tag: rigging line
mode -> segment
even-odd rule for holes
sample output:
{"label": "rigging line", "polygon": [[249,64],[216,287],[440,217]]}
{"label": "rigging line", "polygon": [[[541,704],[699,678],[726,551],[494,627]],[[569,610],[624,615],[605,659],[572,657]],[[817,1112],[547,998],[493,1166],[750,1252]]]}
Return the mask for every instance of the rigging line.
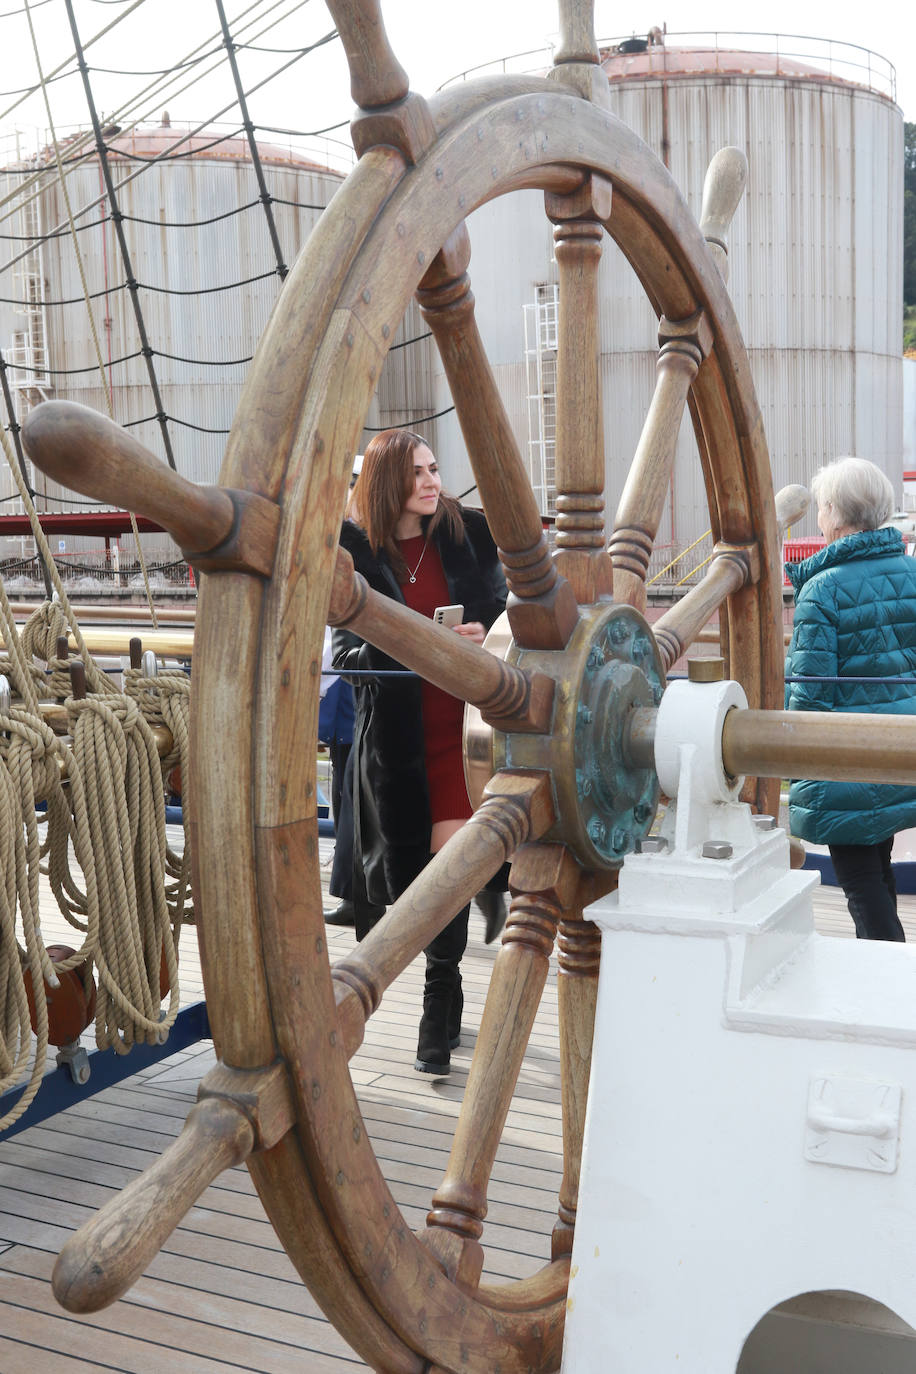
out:
{"label": "rigging line", "polygon": [[[79,297],[56,300],[42,300],[41,305],[56,307],[85,303],[87,296],[83,295]],[[91,300],[117,293],[125,289],[127,284],[123,282],[95,292],[88,293],[88,299]],[[0,297],[0,303],[18,306],[22,306],[23,302],[21,297],[13,298]]]}
{"label": "rigging line", "polygon": [[[169,86],[178,79],[176,75],[172,75],[166,80],[160,78],[156,81],[150,82],[147,87],[140,91],[137,96],[131,98],[112,112],[112,119],[129,117],[129,111],[139,103],[140,98],[151,92],[155,92],[155,103],[158,104],[169,95]],[[85,45],[84,51],[100,38],[110,31],[119,23],[142,4],[146,0],[135,0],[130,10],[106,26]],[[205,77],[211,75],[213,71],[217,70],[220,63],[216,62],[208,71],[196,75],[191,82],[170,93],[175,96],[190,88]],[[239,16],[239,23],[254,10],[258,10],[263,6],[264,0],[253,0],[252,4]],[[91,142],[92,135],[88,132],[77,137],[71,147],[77,149]],[[212,36],[199,45],[187,55],[191,57],[208,42],[213,42],[216,36]],[[60,72],[73,59],[68,57],[54,72]],[[21,99],[4,112],[0,112],[0,120],[20,103]],[[262,15],[258,14],[254,19],[247,20],[247,27],[253,26]],[[139,120],[134,121],[134,125],[140,120],[151,117],[148,110],[143,114],[139,115]],[[282,4],[284,0],[274,0],[271,10]],[[289,16],[285,15],[280,20],[268,25],[264,32],[268,31],[276,23]],[[17,189],[19,195],[28,188],[28,184]],[[39,170],[33,178],[33,183],[39,180],[41,174]],[[40,88],[33,86],[32,92]],[[87,156],[92,156],[91,148]],[[0,199],[0,205],[6,202]],[[222,48],[216,48],[217,53]],[[104,201],[104,195],[99,200]],[[28,98],[23,95],[22,100]],[[255,37],[261,36],[259,32]]]}
{"label": "rigging line", "polygon": [[[192,147],[183,152],[165,151],[159,154],[149,155],[128,151],[106,143],[105,147],[110,156],[127,161],[146,163],[167,163],[196,157],[239,136],[244,130],[244,126],[240,125],[232,128],[230,132],[214,138],[198,147]],[[183,137],[182,142],[189,142],[194,135]]]}
{"label": "rigging line", "polygon": [[[243,125],[234,125],[225,133],[216,135],[196,148],[192,147],[183,152],[175,153],[170,150],[151,156],[129,151],[125,148],[120,148],[111,143],[105,145],[110,156],[132,161],[157,162],[168,162],[195,156],[208,151],[238,137],[243,131]],[[195,135],[185,135],[180,141],[176,139],[174,146],[190,141]],[[146,135],[142,129],[138,133],[136,126],[131,132],[142,138]]]}
{"label": "rigging line", "polygon": [[[270,82],[274,80],[285,71],[301,59],[299,56],[295,56],[253,86],[247,89],[245,94],[248,96],[252,95]],[[322,42],[327,42],[332,40],[336,35],[336,31],[331,31]],[[301,0],[301,4],[308,3],[308,0]],[[320,46],[320,43],[314,46]]]}
{"label": "rigging line", "polygon": [[432,332],[428,331],[425,333],[389,346],[388,353],[417,343],[432,337]]}
{"label": "rigging line", "polygon": [[288,206],[300,209],[305,209],[322,211],[328,207],[325,205],[307,203],[274,196],[272,201],[276,204]]}
{"label": "rigging line", "polygon": [[[259,202],[254,200],[203,220],[183,221],[169,221],[144,217],[125,213],[121,216],[125,221],[153,225],[158,228],[190,228],[205,227],[243,213],[258,206]],[[324,208],[322,207],[305,207],[309,208]]]}
{"label": "rigging line", "polygon": [[[234,100],[211,116],[205,121],[197,126],[181,139],[176,142],[172,147],[178,147],[206,127],[207,123],[213,123],[235,106]],[[274,19],[255,36],[259,36],[289,18],[299,10],[309,0],[299,0],[295,5],[278,19]],[[205,76],[209,75],[218,68],[214,67],[207,72],[200,74],[185,86],[171,93],[173,97],[181,94],[186,90],[190,89]],[[116,184],[115,190],[119,190],[146,170],[146,164],[129,174]],[[104,203],[106,198],[104,193],[83,206],[79,213],[83,214]],[[8,196],[0,200],[0,205],[21,196],[23,192],[29,188],[29,183],[19,187]],[[125,116],[130,108],[130,101],[114,111],[111,118],[119,118]],[[263,5],[263,0],[254,0],[253,4],[240,16],[240,20],[252,10],[257,9]],[[261,85],[275,78],[291,64],[286,64],[275,72],[269,75]],[[165,90],[158,90],[155,103],[159,104],[166,96]],[[286,0],[275,0],[267,12],[279,8]],[[16,258],[12,259],[10,266],[28,254],[32,250],[25,250]],[[131,127],[136,127],[137,123],[150,116],[148,112],[139,116],[138,120],[134,121]],[[77,146],[91,139],[91,135],[87,133],[80,140]],[[33,183],[39,180],[45,168],[40,170],[33,178]],[[261,16],[247,21],[249,26],[253,26]],[[10,214],[14,213],[20,202],[18,200]],[[93,155],[92,149],[85,155],[87,159]],[[153,89],[157,83],[151,83],[147,90]],[[63,221],[55,228],[61,228],[67,221]],[[136,0],[136,4],[143,3],[143,0]],[[146,89],[139,94],[146,95]],[[40,189],[36,194],[40,194]]]}
{"label": "rigging line", "polygon": [[[39,243],[43,244],[55,238],[69,237],[70,230],[61,228],[55,231],[42,234],[39,239],[35,235],[13,234],[0,233],[0,241],[28,243],[34,247]],[[79,233],[89,229],[97,229],[100,221],[91,221],[82,225],[75,225],[75,231]],[[101,222],[106,222],[108,216],[104,216]]]}
{"label": "rigging line", "polygon": [[[122,221],[152,225],[158,228],[191,228],[204,227],[245,212],[259,205],[260,201],[254,200],[203,220],[187,221],[169,221],[144,217],[122,212]],[[75,226],[78,233],[107,224],[110,218],[109,214],[103,214],[98,221],[90,221],[84,224]],[[34,235],[17,235],[0,233],[0,241],[27,242],[34,245],[36,240]],[[65,237],[69,231],[62,229],[43,234],[40,241],[44,243],[54,238]],[[302,204],[299,208],[324,209],[324,206]],[[279,201],[274,197],[275,203],[294,204],[294,202]]]}
{"label": "rigging line", "polygon": [[[72,0],[65,0],[67,15],[99,155],[101,169],[109,199],[123,263],[129,286],[133,273],[122,224],[118,218],[118,207],[91,85],[86,68],[85,56],[76,22]],[[130,521],[153,626],[158,629],[158,621],[135,515],[131,510]],[[105,393],[109,416],[113,418],[110,379],[106,379],[96,335],[91,303],[87,301],[96,349],[100,364]],[[130,292],[142,350],[149,348],[142,312],[135,289]],[[161,411],[162,406],[155,369],[150,356],[145,357],[147,372],[155,403]],[[161,427],[163,445],[169,465],[176,470],[167,424],[163,423]],[[79,243],[74,233],[73,241],[82,273],[82,262],[79,256]],[[69,209],[69,198],[64,187],[63,192]],[[88,291],[87,284],[83,281],[83,290]],[[50,104],[48,110],[50,122]]]}
{"label": "rigging line", "polygon": [[[119,206],[111,175],[111,171],[83,51],[74,11],[72,0],[64,0],[77,60],[82,76],[86,100],[95,136],[101,169],[129,291],[142,351],[145,357],[148,378],[155,406],[160,413],[164,409],[140,303],[129,250],[120,217]],[[177,471],[167,424],[163,420],[160,425],[164,449],[170,468]],[[139,536],[135,528],[138,550]]]}
{"label": "rigging line", "polygon": [[[63,178],[60,163],[60,150],[53,119],[47,87],[42,84],[42,94],[53,141],[63,196],[69,222],[75,229],[68,190]],[[112,412],[111,394],[106,382],[104,367],[91,303],[87,298],[86,307],[109,416]],[[48,570],[88,669],[90,665],[75,618],[72,613],[62,586],[49,566]],[[140,542],[139,531],[135,517],[131,511],[130,518],[135,544],[143,575],[152,622],[155,628],[158,623]],[[23,486],[23,500],[29,513],[37,548],[44,554],[46,547],[43,531],[34,524],[34,504]],[[43,74],[34,25],[28,2],[24,1],[37,72],[43,83]],[[88,286],[78,240],[74,231],[72,240],[84,295],[88,295]],[[85,66],[85,60],[76,29],[70,0],[65,0],[81,69]],[[101,136],[90,88],[88,98],[97,138]],[[84,88],[89,86],[84,76]]]}
{"label": "rigging line", "polygon": [[[152,156],[146,156],[117,146],[112,142],[104,144],[105,148],[111,156],[129,161],[135,161],[148,163],[172,161],[196,156],[237,137],[243,130],[244,126],[234,126],[229,132],[213,138],[199,147],[180,153],[168,151]],[[65,166],[71,164],[82,163],[95,154],[96,148],[89,153],[84,153],[72,158],[62,157],[61,164]],[[196,134],[186,134],[171,146],[175,147],[192,139]],[[1,169],[6,175],[15,175],[20,169],[5,169]],[[126,134],[134,133],[138,126],[134,125]],[[21,175],[28,175],[31,169],[22,169]],[[119,128],[116,135],[109,135],[112,139],[122,135]]]}
{"label": "rigging line", "polygon": [[[212,428],[198,425],[186,420],[181,419],[176,416],[170,415],[166,417],[172,423],[204,433],[229,435],[230,428]],[[160,419],[159,415],[150,415],[136,420],[121,422],[123,428],[128,429]]]}
{"label": "rigging line", "polygon": [[[410,422],[411,427],[430,422],[451,413],[455,410],[455,406],[453,405],[440,412],[417,419],[411,419]],[[363,425],[363,432],[376,433],[383,433],[392,426],[372,427]]]}
{"label": "rigging line", "polygon": [[[93,65],[89,67],[90,72],[123,76],[165,76],[182,68],[192,66],[223,50],[223,46],[220,42],[214,49],[193,59],[176,63],[166,68],[152,69],[145,70],[141,69],[109,68]],[[243,42],[235,42],[235,50],[242,50],[277,54],[282,55],[298,54],[303,56],[326,43],[332,38],[338,37],[335,29],[332,34],[324,37],[312,44],[293,48],[282,48]]]}
{"label": "rigging line", "polygon": [[194,296],[210,294],[231,290],[276,276],[277,270],[273,269],[267,272],[234,282],[206,288],[199,287],[192,290],[186,290],[156,286],[149,283],[133,282],[134,287],[160,294],[176,296]]}
{"label": "rigging line", "polygon": [[[19,370],[47,376],[59,376],[77,375],[99,371],[97,363],[87,367],[63,369],[59,368],[47,368],[33,365],[9,363],[5,365],[11,370]],[[105,366],[109,369],[143,355],[142,350],[138,350],[133,353],[114,359],[109,359]]]}
{"label": "rigging line", "polygon": [[[7,364],[0,349],[0,382],[10,423],[8,429],[12,435],[15,454],[28,495],[32,499],[35,494],[31,485],[21,442],[21,429],[17,417],[7,374]],[[37,549],[45,588],[46,598],[50,601],[53,589],[50,573],[40,549]]]}
{"label": "rigging line", "polygon": [[[87,300],[86,304],[93,343],[104,388],[105,382],[104,367],[91,304]],[[46,86],[42,85],[42,92],[46,113],[54,144],[54,149],[60,174],[60,151]],[[32,43],[35,62],[39,77],[43,81],[43,75],[37,40],[29,6],[29,0],[25,0],[25,7]],[[78,241],[74,232],[73,242],[84,298],[88,293],[88,286],[85,276],[83,260]],[[61,188],[69,223],[73,227],[73,219],[68,190],[61,177]],[[108,402],[109,414],[111,410],[110,396]]]}
{"label": "rigging line", "polygon": [[187,58],[164,68],[144,70],[129,70],[122,67],[116,68],[110,68],[94,65],[89,66],[90,73],[112,75],[128,77],[166,77],[173,73],[193,67],[222,51],[219,43],[217,46],[197,56]]}
{"label": "rigging line", "polygon": [[[87,367],[69,368],[49,368],[31,364],[18,364],[0,361],[0,370],[27,372],[44,376],[69,376],[80,375],[98,371],[97,363]],[[212,360],[200,358],[190,358],[172,354],[156,349],[151,349],[153,355],[159,357],[196,366],[229,367],[240,366],[251,362],[253,355],[235,360]],[[142,349],[109,361],[105,364],[107,369],[122,365],[144,355]]]}
{"label": "rigging line", "polygon": [[[311,44],[303,48],[291,49],[274,48],[247,43],[235,43],[235,48],[248,50],[300,56],[304,56],[339,38],[339,31],[335,28]],[[304,0],[305,4],[309,0]]]}
{"label": "rigging line", "polygon": [[233,360],[213,360],[198,358],[189,358],[164,352],[156,349],[157,356],[174,361],[179,361],[194,366],[217,367],[233,367],[248,364],[253,360],[253,355],[244,358]]}
{"label": "rigging line", "polygon": [[[35,93],[37,87],[31,86],[32,87],[13,88],[8,90],[0,91],[0,99],[5,99],[10,96],[19,95],[27,96]],[[72,76],[78,74],[74,71],[69,71],[60,73],[54,77],[49,79],[49,84]]]}
{"label": "rigging line", "polygon": [[[297,138],[315,137],[342,128],[349,126],[350,120],[346,119],[331,126],[326,126],[322,129],[308,131],[260,124],[256,126],[263,132],[279,134]],[[329,140],[327,141],[337,143],[346,148],[352,154],[352,145],[339,140]]]}
{"label": "rigging line", "polygon": [[[131,13],[143,4],[146,0],[134,0],[130,7],[107,24],[85,44],[87,49],[129,17]],[[30,94],[37,93],[42,87],[44,81],[55,77],[71,65],[73,58],[73,54],[68,54],[39,84],[32,87]],[[24,102],[27,96],[23,96],[12,105],[0,111],[0,126],[18,105]],[[45,3],[45,0],[34,0],[32,7]],[[30,13],[28,2],[24,11],[20,9],[19,13]]]}
{"label": "rigging line", "polygon": [[178,417],[172,416],[170,420],[174,423],[201,433],[229,435],[231,428],[215,428],[202,426],[186,420],[179,419]]}
{"label": "rigging line", "polygon": [[267,226],[277,264],[277,273],[282,283],[289,274],[273,214],[257,143],[250,117],[244,89],[226,16],[223,0],[215,0],[226,53],[235,87],[244,128],[248,142]]}
{"label": "rigging line", "polygon": [[[148,225],[158,228],[194,228],[205,227],[246,212],[261,205],[257,199],[205,219],[188,221],[169,221],[122,212],[122,221]],[[34,246],[38,243],[44,243],[56,238],[67,237],[70,232],[67,228],[43,233],[38,240],[34,235],[17,235],[0,233],[0,241],[23,242]],[[322,211],[327,207],[323,204],[299,202],[271,195],[272,204],[286,205],[295,208]],[[75,226],[77,234],[109,223],[110,215],[105,214],[98,220]],[[0,276],[6,269],[6,264],[0,268]]]}
{"label": "rigging line", "polygon": [[[236,48],[251,51],[279,54],[290,54],[298,52],[303,55],[321,44],[314,44],[309,47],[288,49],[248,43],[236,43]],[[327,42],[327,38],[320,41]]]}
{"label": "rigging line", "polygon": [[[184,86],[170,92],[169,87],[179,78],[172,76],[166,82],[161,79],[151,82],[144,88],[110,113],[113,120],[130,118],[130,110],[138,106],[141,99],[152,92],[151,99],[157,105],[168,96],[175,97],[182,94],[218,69],[221,62],[216,62],[207,71],[199,73]],[[237,22],[242,29],[255,26],[263,16],[264,0],[252,0],[251,4],[240,15]],[[130,10],[106,26],[85,44],[84,52],[93,44],[108,33],[146,0],[134,0]],[[91,144],[92,134],[87,132],[78,136],[71,145],[71,149],[77,149],[87,144]],[[280,22],[284,21],[290,14],[285,14],[278,20],[274,20],[253,36],[259,37]],[[188,57],[192,56],[207,43],[214,42],[218,36],[214,34],[189,52]],[[21,100],[16,102],[5,111],[0,111],[0,122],[21,102],[28,97],[23,96]],[[132,127],[143,120],[151,117],[151,111],[147,109],[133,121]],[[71,55],[54,70],[53,75],[63,70],[73,60]],[[274,0],[267,13],[283,4],[285,0]],[[94,205],[104,202],[105,198],[103,194],[87,208],[92,209]],[[29,187],[21,185],[13,195],[20,194]],[[260,11],[254,18],[247,18],[253,11]],[[34,175],[36,181],[40,178],[41,170]],[[93,155],[91,147],[86,157]],[[40,87],[35,87],[31,90],[36,91]],[[6,200],[0,200],[1,206]],[[134,172],[131,177],[139,174]]]}
{"label": "rigging line", "polygon": [[[23,10],[21,6],[13,11],[0,12],[0,19],[11,17],[21,17]],[[50,2],[50,0],[33,0],[32,9],[38,8]]]}
{"label": "rigging line", "polygon": [[[166,98],[174,98],[188,90],[218,69],[222,62],[216,62],[207,71],[196,74],[191,81],[169,92],[169,88],[178,78],[173,76],[166,81],[155,81],[150,83],[134,97],[127,101],[110,113],[112,119],[130,118],[130,111],[138,107],[141,98],[153,92],[152,98],[157,106]],[[247,9],[243,10],[237,20],[237,31],[241,33],[248,29],[253,29],[262,18],[266,19],[272,12],[282,6],[287,0],[274,0],[264,12],[264,0],[254,0]],[[309,0],[300,0],[292,8],[278,18],[274,18],[262,28],[252,35],[257,38],[288,19],[300,9]],[[87,132],[76,139],[71,145],[71,149],[81,147],[90,142],[92,135]],[[206,122],[212,122],[233,107],[234,101],[191,132],[196,133],[205,127]],[[151,117],[151,111],[147,108],[133,123],[131,127],[135,127],[138,122]],[[22,193],[28,186],[24,185],[11,195],[0,201],[0,205]],[[107,33],[119,20],[102,29],[90,43]],[[90,209],[105,200],[106,196],[102,195],[85,208]],[[140,173],[134,172],[120,183],[117,189]],[[60,71],[72,59],[68,59],[54,70]],[[136,0],[132,8],[137,8],[145,0]],[[33,181],[40,180],[41,170],[34,175]],[[196,48],[191,50],[190,56],[197,52]],[[7,112],[0,112],[0,121],[3,116]],[[259,11],[251,18],[252,11]],[[93,155],[91,150],[86,157]],[[197,48],[204,47],[202,42]],[[177,146],[186,140],[182,139]],[[204,41],[210,42],[212,38]]]}

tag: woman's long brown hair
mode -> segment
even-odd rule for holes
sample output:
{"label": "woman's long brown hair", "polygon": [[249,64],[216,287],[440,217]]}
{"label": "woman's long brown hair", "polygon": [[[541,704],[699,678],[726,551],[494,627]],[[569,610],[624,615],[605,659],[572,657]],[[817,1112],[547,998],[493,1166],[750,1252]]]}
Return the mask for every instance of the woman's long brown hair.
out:
{"label": "woman's long brown hair", "polygon": [[[423,437],[403,429],[388,429],[374,436],[365,448],[361,470],[348,502],[346,514],[364,528],[374,553],[384,549],[399,582],[406,582],[409,574],[394,533],[405,503],[410,498],[415,486],[413,455],[419,446],[429,446]],[[458,500],[441,491],[435,513],[420,520],[427,542],[435,529],[444,522],[449,536],[456,544],[464,540],[464,527]]]}

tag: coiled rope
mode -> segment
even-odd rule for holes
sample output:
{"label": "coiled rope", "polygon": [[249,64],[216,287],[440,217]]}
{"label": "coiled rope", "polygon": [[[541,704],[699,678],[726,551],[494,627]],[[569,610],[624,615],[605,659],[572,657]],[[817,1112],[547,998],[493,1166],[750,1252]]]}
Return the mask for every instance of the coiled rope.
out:
{"label": "coiled rope", "polygon": [[180,768],[182,783],[182,815],[184,831],[183,853],[179,855],[168,846],[166,852],[166,872],[171,881],[165,888],[176,946],[181,924],[193,923],[194,915],[190,894],[191,853],[190,826],[192,799],[190,792],[190,679],[185,672],[159,670],[152,677],[135,668],[129,668],[124,675],[124,693],[133,700],[151,728],[164,727],[172,734],[172,749],[159,760],[164,786],[174,768]]}
{"label": "coiled rope", "polygon": [[[0,1129],[21,1117],[39,1088],[47,1057],[48,1017],[41,984],[58,985],[57,973],[80,966],[87,985],[93,964],[98,974],[95,1032],[97,1046],[125,1054],[135,1042],[163,1042],[177,1015],[179,1003],[176,940],[182,917],[172,920],[176,899],[168,900],[166,885],[169,862],[166,840],[162,771],[151,724],[135,698],[118,692],[90,657],[36,517],[32,524],[56,582],[58,599],[39,608],[20,637],[6,592],[0,580],[0,623],[14,704],[0,716],[0,920],[0,1091],[15,1084],[26,1070],[32,1041],[24,973],[28,970],[35,996],[35,1051],[24,1092],[0,1123]],[[80,951],[54,966],[41,936],[37,886],[45,871],[61,912],[83,936]],[[80,700],[71,693],[67,660],[57,657],[57,641],[70,631],[92,690]],[[40,699],[64,696],[72,743],[68,747],[40,717]],[[187,747],[187,715],[186,706],[166,709],[178,753]],[[186,863],[172,855],[172,865],[183,912],[188,884]],[[47,802],[46,835],[41,844],[35,806]],[[35,513],[15,463],[9,461],[28,512]],[[168,1011],[161,1015],[163,966],[169,985]],[[49,663],[50,674],[36,673],[33,655]],[[0,437],[10,460],[8,439]]]}

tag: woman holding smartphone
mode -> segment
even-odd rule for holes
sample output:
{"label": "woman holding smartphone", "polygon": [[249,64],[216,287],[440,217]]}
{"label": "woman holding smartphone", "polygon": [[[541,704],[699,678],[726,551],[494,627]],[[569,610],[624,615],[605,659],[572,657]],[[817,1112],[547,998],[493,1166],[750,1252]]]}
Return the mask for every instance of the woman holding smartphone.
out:
{"label": "woman holding smartphone", "polygon": [[[354,736],[354,883],[373,904],[386,905],[397,899],[430,859],[472,814],[464,780],[461,746],[463,702],[420,678],[382,678],[353,678],[356,700]],[[432,619],[437,607],[463,606],[463,619],[451,629],[479,644],[506,604],[506,588],[496,549],[483,514],[465,508],[444,492],[435,457],[421,436],[399,428],[377,434],[366,447],[360,476],[352,492],[340,541],[371,588]],[[424,999],[415,1069],[440,1078],[449,1073],[449,1051],[459,1043],[463,999],[459,965],[466,946],[469,910],[466,906],[427,948]],[[333,631],[333,666],[343,674],[352,669],[399,670],[402,665],[346,630]],[[358,939],[367,932],[357,924]]]}

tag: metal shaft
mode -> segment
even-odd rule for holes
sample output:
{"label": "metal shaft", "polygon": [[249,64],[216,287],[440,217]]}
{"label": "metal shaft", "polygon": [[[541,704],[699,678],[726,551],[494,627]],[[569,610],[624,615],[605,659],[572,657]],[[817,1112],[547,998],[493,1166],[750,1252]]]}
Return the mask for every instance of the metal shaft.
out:
{"label": "metal shaft", "polygon": [[745,774],[773,777],[852,781],[878,781],[891,784],[916,785],[916,716],[889,716],[874,714],[733,710],[726,718],[723,731],[723,763],[730,776]]}
{"label": "metal shaft", "polygon": [[[916,786],[916,716],[774,711],[738,709],[730,711],[723,726],[722,755],[725,771],[734,778],[740,775],[846,781],[869,781]],[[624,749],[628,764],[635,768],[654,767],[654,745],[657,710],[641,707],[630,712]]]}

